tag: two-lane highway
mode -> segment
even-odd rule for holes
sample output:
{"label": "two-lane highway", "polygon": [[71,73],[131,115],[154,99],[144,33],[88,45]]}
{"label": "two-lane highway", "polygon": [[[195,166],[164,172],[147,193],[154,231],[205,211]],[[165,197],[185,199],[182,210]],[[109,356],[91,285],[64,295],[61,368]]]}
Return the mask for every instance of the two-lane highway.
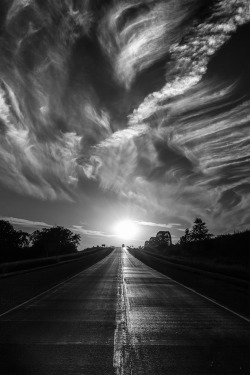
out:
{"label": "two-lane highway", "polygon": [[1,355],[0,374],[141,374],[155,375],[168,374],[180,375],[191,374],[250,374],[249,350],[250,346],[248,321],[184,287],[140,262],[124,249],[115,249],[110,255],[95,265],[77,275],[59,286],[11,311],[0,316],[0,343]]}

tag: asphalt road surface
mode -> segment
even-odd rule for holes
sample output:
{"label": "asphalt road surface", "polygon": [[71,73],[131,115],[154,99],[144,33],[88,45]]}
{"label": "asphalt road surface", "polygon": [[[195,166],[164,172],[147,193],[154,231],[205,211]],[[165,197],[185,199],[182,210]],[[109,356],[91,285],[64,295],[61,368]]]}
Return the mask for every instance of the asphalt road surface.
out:
{"label": "asphalt road surface", "polygon": [[0,316],[0,374],[68,374],[89,374],[93,375],[114,374],[182,375],[219,374],[250,374],[250,350],[249,323],[246,319],[218,305],[143,264],[124,249],[117,248],[103,260],[43,294]]}

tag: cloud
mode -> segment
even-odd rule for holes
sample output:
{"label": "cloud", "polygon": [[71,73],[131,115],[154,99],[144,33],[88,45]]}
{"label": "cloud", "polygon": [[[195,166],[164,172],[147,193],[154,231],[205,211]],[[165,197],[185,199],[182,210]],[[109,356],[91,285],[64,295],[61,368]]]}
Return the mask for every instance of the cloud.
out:
{"label": "cloud", "polygon": [[[1,58],[0,69],[0,183],[9,189],[41,199],[60,199],[73,201],[79,191],[79,181],[93,179],[104,191],[111,190],[123,202],[133,205],[146,213],[159,213],[171,223],[174,216],[191,223],[200,212],[215,227],[231,228],[237,224],[244,226],[250,220],[245,208],[249,203],[249,93],[241,93],[240,82],[229,76],[226,81],[212,69],[209,76],[209,64],[241,26],[250,21],[250,6],[247,0],[221,0],[211,5],[210,1],[141,1],[91,2],[62,1],[43,3],[36,0],[7,2],[0,43]],[[79,226],[85,235],[112,236],[98,231],[91,231]],[[148,73],[157,70],[157,82],[147,83]],[[146,98],[127,118],[128,112],[136,106],[145,93]],[[236,48],[230,56],[238,57]],[[220,63],[226,70],[227,60]]]}
{"label": "cloud", "polygon": [[[98,142],[106,136],[108,119],[103,110],[99,112],[94,108],[87,109],[88,102],[92,103],[91,88],[83,94],[81,91],[82,101],[75,97],[75,101],[86,107],[84,114],[79,113],[80,105],[72,110],[72,99],[77,92],[72,93],[71,63],[70,59],[73,47],[78,39],[88,34],[92,18],[87,6],[79,4],[75,5],[70,1],[63,1],[59,3],[47,3],[42,5],[36,0],[31,1],[14,1],[8,5],[0,44],[2,59],[0,67],[0,136],[1,140],[0,161],[1,183],[21,194],[26,194],[44,199],[55,199],[74,200],[74,189],[77,185],[79,176],[85,175],[84,169],[80,166],[83,153],[87,153],[85,140],[89,136],[80,123],[84,121],[98,129],[101,135],[95,130]],[[78,114],[77,123],[74,116]]]}
{"label": "cloud", "polygon": [[142,127],[145,131],[136,133],[130,138],[123,137],[121,141],[115,143],[115,134],[98,150],[100,159],[98,169],[98,173],[102,186],[107,189],[115,189],[120,198],[153,214],[160,213],[169,218],[176,216],[191,224],[195,217],[202,215],[212,231],[229,230],[238,225],[243,227],[249,219],[243,207],[249,199],[249,175],[248,170],[250,141],[249,134],[249,102],[237,97],[236,93],[238,88],[237,82],[233,84],[219,84],[215,81],[209,81],[203,80],[185,95],[178,97],[166,106],[162,108],[162,112],[154,119],[152,129],[147,128],[151,124]]}
{"label": "cloud", "polygon": [[105,237],[109,238],[113,237],[117,237],[117,235],[109,234],[106,233],[101,231],[85,229],[82,225],[73,225],[71,229],[72,230],[84,235],[92,237]]}
{"label": "cloud", "polygon": [[136,76],[140,72],[150,67],[157,61],[166,56],[172,44],[180,40],[180,36],[184,31],[180,29],[180,25],[186,20],[189,9],[184,5],[182,1],[160,1],[156,2],[146,1],[119,1],[106,12],[100,23],[98,38],[103,49],[112,63],[116,80],[129,89]]}
{"label": "cloud", "polygon": [[[201,212],[214,230],[229,230],[238,225],[244,226],[249,218],[244,208],[249,199],[249,175],[248,171],[249,155],[249,103],[246,98],[237,96],[238,82],[220,83],[202,78],[207,71],[208,64],[214,54],[227,42],[238,27],[250,20],[249,2],[243,1],[220,1],[203,22],[197,24],[197,19],[187,32],[184,42],[170,46],[171,58],[167,66],[166,75],[167,82],[161,90],[149,95],[134,113],[129,118],[129,128],[118,133],[113,135],[100,146],[101,156],[99,160],[98,174],[102,187],[115,189],[122,198],[145,208],[145,212],[164,212],[181,217],[189,222]],[[130,169],[124,169],[119,157],[124,154],[124,150],[129,150],[128,158],[121,157],[130,165]],[[109,147],[108,156],[103,150],[103,146]],[[133,135],[128,140],[127,134]],[[218,225],[217,220],[223,223]]]}
{"label": "cloud", "polygon": [[203,23],[198,23],[196,19],[187,32],[184,42],[172,44],[170,50],[171,58],[167,66],[166,73],[166,83],[161,90],[150,94],[139,107],[130,117],[129,125],[134,125],[145,120],[162,109],[162,104],[168,101],[172,98],[184,93],[198,83],[206,72],[208,63],[217,50],[226,42],[237,29],[241,25],[250,21],[250,6],[248,1],[220,0],[215,6],[210,15]]}
{"label": "cloud", "polygon": [[[136,223],[143,226],[149,226],[165,228],[169,229],[173,228],[177,226],[180,226],[181,224],[174,223],[164,224],[157,223],[151,222],[137,221],[133,221]],[[178,229],[177,227],[176,229]]]}
{"label": "cloud", "polygon": [[35,228],[39,229],[45,227],[52,227],[52,225],[42,222],[32,221],[20,218],[8,217],[2,217],[1,215],[0,219],[3,220],[9,221],[12,225],[16,225],[18,226],[31,228]]}
{"label": "cloud", "polygon": [[25,193],[42,198],[63,198],[68,200],[72,200],[73,196],[70,189],[77,182],[78,176],[78,164],[77,159],[79,155],[81,142],[81,137],[73,132],[58,133],[55,140],[44,143],[40,143],[32,132],[27,127],[15,122],[5,122],[4,136],[2,138],[2,146],[0,152],[0,157],[3,161],[0,165],[0,181],[12,189],[13,188],[19,192]]}
{"label": "cloud", "polygon": [[[142,162],[140,138],[144,140],[156,162],[156,172],[160,164],[157,160],[157,152],[153,152],[152,129],[163,121],[160,111],[164,111],[165,123],[172,107],[163,102],[170,98],[174,98],[196,84],[204,73],[211,55],[227,40],[237,27],[248,20],[247,2],[220,1],[214,12],[202,22],[192,21],[195,11],[201,6],[194,0],[187,5],[181,1],[135,2],[115,2],[100,9],[98,26],[93,13],[94,6],[67,1],[42,5],[34,0],[21,2],[13,1],[8,7],[0,46],[3,62],[0,67],[0,76],[2,83],[0,91],[0,132],[1,142],[0,161],[1,183],[18,192],[44,199],[64,199],[72,201],[80,178],[85,177],[99,180],[101,188],[118,190],[140,172],[137,167]],[[148,96],[142,105],[130,116],[127,129],[113,120],[112,115],[101,103],[98,94],[106,84],[104,95],[108,97],[111,85],[104,80],[105,74],[111,80],[110,67],[106,69],[104,59],[99,63],[95,57],[101,57],[100,48],[107,54],[116,79],[128,88],[139,73],[153,65],[160,59],[166,58],[166,83],[162,90]],[[90,38],[93,26],[97,31],[99,45],[93,43],[88,46],[86,37]],[[152,115],[161,117],[160,121],[148,119]],[[102,79],[98,87],[96,76]],[[58,19],[57,25],[53,21],[54,17]],[[94,66],[93,61],[101,72]]]}

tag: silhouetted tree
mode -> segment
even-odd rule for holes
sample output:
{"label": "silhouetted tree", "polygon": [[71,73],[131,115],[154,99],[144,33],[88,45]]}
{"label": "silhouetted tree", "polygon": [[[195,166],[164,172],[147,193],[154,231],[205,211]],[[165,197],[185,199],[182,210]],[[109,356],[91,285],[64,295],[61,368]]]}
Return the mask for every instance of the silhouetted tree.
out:
{"label": "silhouetted tree", "polygon": [[196,218],[194,222],[194,224],[191,230],[187,228],[185,232],[184,236],[180,237],[179,244],[182,245],[186,245],[189,243],[199,241],[203,241],[209,239],[214,235],[210,233],[206,226],[205,222],[203,222],[201,218]]}
{"label": "silhouetted tree", "polygon": [[4,220],[0,220],[0,246],[3,251],[7,251],[18,247],[18,243],[15,229],[14,228],[9,222]]}
{"label": "silhouetted tree", "polygon": [[18,231],[16,231],[16,235],[18,247],[21,248],[25,248],[29,246],[30,242],[30,234],[26,232],[24,232],[20,230]]}
{"label": "silhouetted tree", "polygon": [[4,220],[0,220],[0,247],[1,251],[0,256],[1,261],[7,262],[9,261],[18,260],[23,257],[24,253],[20,252],[19,250],[27,248],[29,245],[29,234],[20,230],[16,231],[12,225],[8,221]]}
{"label": "silhouetted tree", "polygon": [[181,245],[185,245],[190,242],[192,241],[190,229],[189,231],[188,227],[185,231],[185,233],[181,238],[180,236],[179,244]]}
{"label": "silhouetted tree", "polygon": [[58,226],[57,227],[47,228],[43,228],[41,231],[37,230],[31,234],[31,240],[33,244],[33,247],[47,256],[50,255],[72,253],[77,251],[77,247],[80,242],[80,238],[81,238],[79,234],[75,234],[71,231],[69,229]]}
{"label": "silhouetted tree", "polygon": [[208,239],[209,239],[214,235],[212,234],[211,234],[206,226],[205,222],[201,221],[203,220],[199,218],[196,218],[193,225],[191,233],[190,233],[192,242],[193,241],[202,241]]}

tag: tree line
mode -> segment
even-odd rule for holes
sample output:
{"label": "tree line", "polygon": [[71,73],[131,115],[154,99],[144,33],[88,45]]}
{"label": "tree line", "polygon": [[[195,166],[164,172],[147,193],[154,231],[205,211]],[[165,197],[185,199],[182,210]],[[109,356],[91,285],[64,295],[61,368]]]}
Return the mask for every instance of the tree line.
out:
{"label": "tree line", "polygon": [[73,253],[77,253],[77,246],[79,245],[81,237],[79,234],[74,233],[70,230],[61,226],[57,226],[48,228],[43,228],[40,230],[35,230],[32,234],[19,230],[15,230],[12,224],[8,221],[4,220],[0,220],[0,262],[4,262],[34,258],[45,257]]}
{"label": "tree line", "polygon": [[208,227],[207,229],[205,222],[203,222],[201,218],[196,218],[194,222],[194,224],[191,230],[187,228],[185,231],[185,233],[180,239],[178,243],[178,244],[183,245],[185,245],[192,242],[202,241],[211,239],[213,237],[213,233],[209,233]]}
{"label": "tree line", "polygon": [[245,230],[241,232],[236,232],[228,234],[222,234],[214,236],[208,229],[205,224],[200,218],[196,218],[193,227],[190,229],[186,229],[184,234],[176,245],[172,246],[168,251],[168,255],[180,256],[190,258],[201,258],[210,260],[212,259],[218,263],[224,264],[239,265],[240,267],[249,269],[250,253],[249,251],[250,247],[250,230]]}

